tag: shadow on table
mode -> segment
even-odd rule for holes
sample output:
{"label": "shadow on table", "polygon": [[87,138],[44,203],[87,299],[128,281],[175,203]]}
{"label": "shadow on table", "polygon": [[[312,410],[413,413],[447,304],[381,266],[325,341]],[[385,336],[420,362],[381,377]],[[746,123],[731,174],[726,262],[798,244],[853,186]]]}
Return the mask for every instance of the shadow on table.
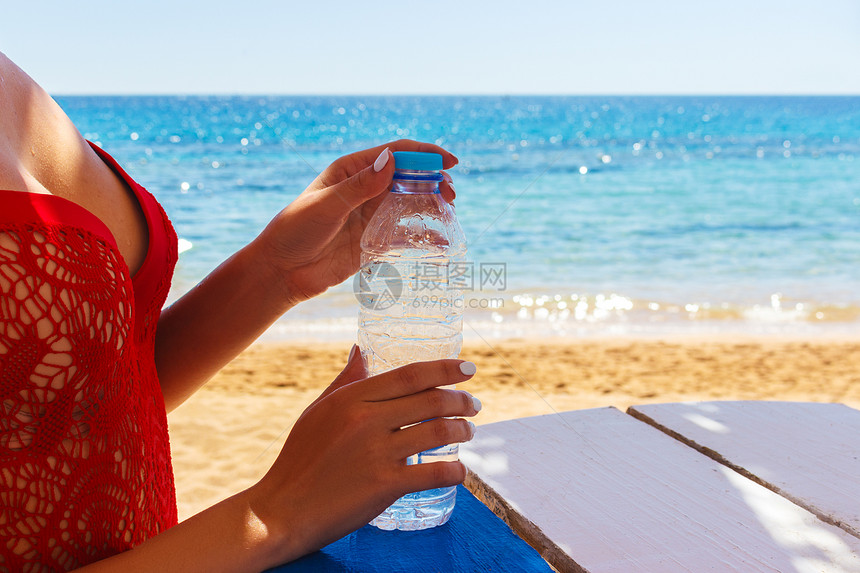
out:
{"label": "shadow on table", "polygon": [[[610,407],[511,420],[482,426],[476,438],[461,448],[461,458],[471,470],[467,485],[514,526],[520,536],[530,541],[560,571],[629,572],[703,571],[860,572],[860,539],[824,521],[782,496],[701,453],[655,427]],[[673,405],[681,419],[686,419],[707,436],[726,436],[726,443],[744,445],[765,440],[767,431],[745,432],[730,418],[719,416],[728,404],[690,405]],[[765,450],[780,445],[791,456],[800,456],[799,439],[784,441],[785,431],[771,431]],[[830,459],[814,487],[820,489],[839,465]],[[752,419],[772,420],[776,415],[755,411]],[[853,476],[840,474],[843,485],[857,483]],[[834,419],[827,415],[816,417],[824,427]],[[753,458],[764,462],[764,453]],[[786,423],[799,424],[795,418]]]}

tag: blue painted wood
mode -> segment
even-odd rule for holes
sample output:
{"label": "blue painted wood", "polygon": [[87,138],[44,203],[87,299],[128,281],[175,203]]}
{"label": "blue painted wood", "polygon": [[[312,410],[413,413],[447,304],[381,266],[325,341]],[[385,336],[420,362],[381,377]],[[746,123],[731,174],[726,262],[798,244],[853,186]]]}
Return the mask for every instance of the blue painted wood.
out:
{"label": "blue painted wood", "polygon": [[271,569],[270,573],[332,572],[343,573],[412,573],[416,572],[463,573],[486,572],[503,573],[508,572],[551,573],[552,569],[533,548],[511,531],[509,527],[462,486],[458,486],[455,512],[446,525],[419,532],[383,531],[368,525],[316,552],[292,563]]}

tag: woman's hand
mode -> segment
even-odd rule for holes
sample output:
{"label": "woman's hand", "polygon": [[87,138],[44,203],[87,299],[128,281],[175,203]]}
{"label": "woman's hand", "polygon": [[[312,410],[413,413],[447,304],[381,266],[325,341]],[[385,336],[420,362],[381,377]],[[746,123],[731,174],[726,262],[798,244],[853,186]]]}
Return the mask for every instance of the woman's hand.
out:
{"label": "woman's hand", "polygon": [[[444,169],[455,166],[458,160],[450,153],[435,145],[407,140],[401,140],[389,144],[351,154],[339,159],[322,172],[300,196],[274,218],[258,239],[265,248],[261,251],[266,260],[261,264],[274,265],[280,272],[290,306],[322,293],[328,288],[342,282],[358,270],[360,258],[360,240],[365,228],[390,186],[394,172],[393,151],[420,151],[442,154]],[[455,195],[450,176],[446,172],[439,188],[443,196],[450,203]]]}
{"label": "woman's hand", "polygon": [[314,551],[365,525],[406,492],[456,485],[465,479],[466,469],[460,462],[437,462],[407,466],[406,458],[424,450],[471,439],[474,426],[462,419],[444,417],[473,416],[481,406],[466,392],[436,388],[470,379],[475,366],[455,359],[416,363],[368,379],[359,350],[355,347],[345,369],[323,394],[300,415],[273,467],[256,485],[221,502],[129,550],[84,568],[91,573],[183,572],[222,572],[239,573],[265,570]]}
{"label": "woman's hand", "polygon": [[320,398],[308,407],[295,424],[275,464],[262,480],[250,490],[252,510],[276,539],[282,538],[276,560],[284,562],[320,548],[365,525],[401,496],[410,492],[455,485],[464,481],[466,471],[461,462],[437,462],[407,466],[406,458],[419,452],[447,444],[468,441],[473,436],[474,426],[466,420],[446,417],[473,416],[481,406],[467,392],[436,388],[468,380],[474,372],[473,364],[453,359],[411,364],[367,379],[360,352],[355,347],[346,368]]}

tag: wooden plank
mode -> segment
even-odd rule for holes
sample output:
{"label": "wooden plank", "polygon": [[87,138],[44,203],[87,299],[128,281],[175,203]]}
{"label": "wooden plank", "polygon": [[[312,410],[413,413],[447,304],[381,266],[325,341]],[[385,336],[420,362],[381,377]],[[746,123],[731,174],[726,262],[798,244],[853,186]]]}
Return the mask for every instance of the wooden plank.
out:
{"label": "wooden plank", "polygon": [[468,573],[488,571],[502,573],[511,572],[553,573],[551,569],[535,550],[514,534],[506,524],[491,512],[466,489],[460,485],[458,489],[455,510],[447,524],[433,529],[412,532],[396,531],[382,531],[369,525],[331,544],[319,551],[296,561],[270,570],[270,573],[329,572],[354,573],[413,573],[417,572]]}
{"label": "wooden plank", "polygon": [[838,526],[855,536],[860,537],[860,411],[838,404],[783,402],[700,402],[636,406],[629,408],[628,413],[664,431],[807,509],[823,520]]}
{"label": "wooden plank", "polygon": [[699,571],[860,571],[860,541],[840,529],[823,522],[809,512],[649,426],[611,407],[520,419],[480,426],[475,440],[461,447],[461,458],[472,471],[466,485],[560,571],[604,573]]}

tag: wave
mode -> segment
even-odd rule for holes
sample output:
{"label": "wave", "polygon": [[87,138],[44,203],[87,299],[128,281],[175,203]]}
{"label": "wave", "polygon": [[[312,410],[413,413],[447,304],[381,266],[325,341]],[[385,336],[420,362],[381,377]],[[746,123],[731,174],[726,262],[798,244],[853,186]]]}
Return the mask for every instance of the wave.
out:
{"label": "wave", "polygon": [[[618,336],[704,335],[713,334],[825,336],[857,337],[860,332],[860,304],[836,304],[823,302],[794,300],[775,292],[769,299],[749,304],[637,299],[616,293],[574,294],[519,292],[474,295],[464,299],[464,337],[468,340],[515,338]],[[351,292],[337,292],[324,295],[301,305],[277,322],[266,335],[265,339],[291,339],[331,341],[354,340],[357,327],[357,304]]]}

